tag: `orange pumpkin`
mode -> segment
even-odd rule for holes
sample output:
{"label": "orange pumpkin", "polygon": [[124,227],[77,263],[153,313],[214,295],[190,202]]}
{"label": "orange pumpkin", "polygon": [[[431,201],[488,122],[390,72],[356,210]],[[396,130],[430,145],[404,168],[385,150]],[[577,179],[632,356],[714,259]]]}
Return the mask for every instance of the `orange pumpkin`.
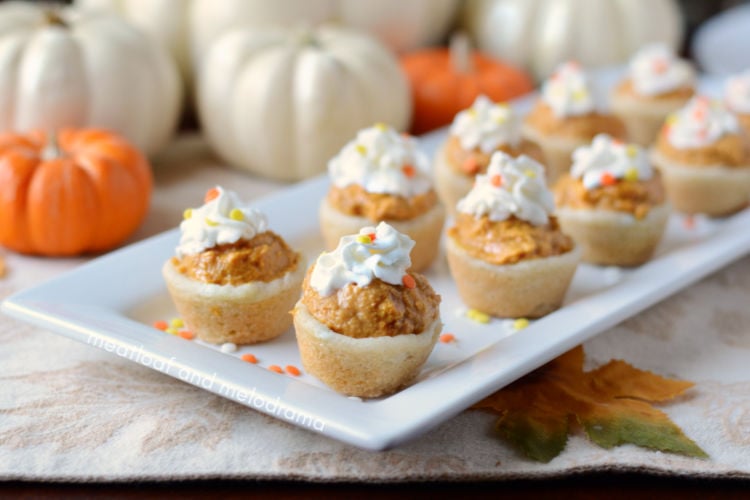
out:
{"label": "orange pumpkin", "polygon": [[468,40],[465,35],[459,34],[451,38],[450,48],[436,48],[417,51],[401,57],[400,63],[410,82],[413,96],[413,113],[411,133],[420,134],[450,123],[458,112],[469,107],[478,95],[483,94],[495,101],[505,101],[523,95],[533,89],[533,82],[529,75],[521,70],[471,50]]}
{"label": "orange pumpkin", "polygon": [[0,135],[0,244],[18,252],[51,256],[64,256],[108,250],[124,241],[140,225],[148,210],[153,183],[150,165],[141,153],[123,139],[109,132],[96,129],[69,129],[49,138],[42,131],[23,134],[10,133]]}

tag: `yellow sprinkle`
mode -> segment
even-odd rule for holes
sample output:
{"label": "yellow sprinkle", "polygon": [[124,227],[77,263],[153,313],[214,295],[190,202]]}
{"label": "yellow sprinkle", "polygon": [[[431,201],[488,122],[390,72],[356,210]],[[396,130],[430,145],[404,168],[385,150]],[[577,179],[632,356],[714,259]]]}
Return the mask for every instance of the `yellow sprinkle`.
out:
{"label": "yellow sprinkle", "polygon": [[467,317],[472,320],[479,323],[485,323],[483,324],[489,323],[490,319],[489,315],[475,309],[469,309],[466,313]]}
{"label": "yellow sprinkle", "polygon": [[633,167],[627,169],[624,176],[624,179],[628,181],[637,181],[638,179],[638,172],[637,168]]}
{"label": "yellow sprinkle", "polygon": [[498,116],[495,120],[496,123],[501,125],[505,123],[507,120],[508,119],[504,116]]}
{"label": "yellow sprinkle", "polygon": [[513,322],[513,326],[515,330],[520,330],[525,328],[529,326],[529,320],[525,318],[518,318]]}
{"label": "yellow sprinkle", "polygon": [[385,123],[381,122],[379,122],[374,125],[375,126],[373,127],[382,132],[385,132],[388,128],[388,127]]}
{"label": "yellow sprinkle", "polygon": [[206,224],[213,227],[218,226],[218,222],[216,222],[208,218],[206,218],[205,221]]}
{"label": "yellow sprinkle", "polygon": [[229,216],[232,220],[239,221],[243,221],[244,219],[244,214],[239,208],[236,208],[232,209],[229,215]]}
{"label": "yellow sprinkle", "polygon": [[572,96],[574,100],[579,101],[584,99],[588,96],[588,92],[587,91],[583,89],[579,89],[579,90],[574,91]]}
{"label": "yellow sprinkle", "polygon": [[536,178],[536,172],[530,169],[526,169],[523,174],[529,178]]}
{"label": "yellow sprinkle", "polygon": [[365,155],[367,153],[367,149],[364,145],[358,144],[355,147],[356,151],[360,153],[361,155]]}
{"label": "yellow sprinkle", "polygon": [[675,114],[671,114],[673,115],[669,115],[666,119],[666,123],[669,125],[672,125],[677,122],[678,118],[677,117]]}
{"label": "yellow sprinkle", "polygon": [[170,327],[175,328],[180,328],[184,327],[184,321],[180,318],[174,318],[170,320]]}
{"label": "yellow sprinkle", "polygon": [[367,235],[358,235],[356,239],[357,242],[363,244],[371,244],[372,242],[371,238]]}
{"label": "yellow sprinkle", "polygon": [[183,212],[183,215],[184,219],[190,219],[192,216],[192,210],[190,207]]}
{"label": "yellow sprinkle", "polygon": [[467,114],[468,112],[469,116],[474,117],[477,115],[477,110],[472,107],[467,109]]}
{"label": "yellow sprinkle", "polygon": [[170,327],[165,330],[165,332],[170,334],[172,335],[176,335],[178,334],[178,330],[179,329]]}
{"label": "yellow sprinkle", "polygon": [[626,149],[626,153],[629,157],[633,158],[637,156],[638,151],[638,147],[637,146],[633,144],[629,144]]}

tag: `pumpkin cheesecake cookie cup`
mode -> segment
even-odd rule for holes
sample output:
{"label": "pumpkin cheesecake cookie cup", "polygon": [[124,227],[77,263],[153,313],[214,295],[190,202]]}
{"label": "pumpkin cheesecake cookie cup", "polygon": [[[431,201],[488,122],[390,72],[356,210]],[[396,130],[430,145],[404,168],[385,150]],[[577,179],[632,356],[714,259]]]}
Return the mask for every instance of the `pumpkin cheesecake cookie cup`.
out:
{"label": "pumpkin cheesecake cookie cup", "polygon": [[372,226],[384,220],[414,240],[416,244],[411,255],[412,268],[416,271],[425,270],[435,259],[439,250],[439,242],[445,218],[445,211],[432,185],[427,157],[417,149],[416,139],[399,133],[385,124],[377,124],[361,131],[327,164],[332,186],[320,206],[320,224],[326,247],[330,250],[336,248],[341,237],[356,233],[364,226]]}
{"label": "pumpkin cheesecake cookie cup", "polygon": [[169,292],[178,311],[188,327],[203,341],[217,343],[251,344],[275,338],[287,330],[292,323],[288,313],[298,299],[305,270],[301,255],[290,248],[280,236],[268,229],[265,215],[241,202],[236,193],[216,186],[206,194],[205,204],[199,208],[186,210],[180,227],[181,237],[175,256],[165,263],[162,270]]}
{"label": "pumpkin cheesecake cookie cup", "polygon": [[570,168],[572,153],[578,147],[588,144],[597,134],[604,133],[620,139],[625,140],[625,127],[618,118],[597,111],[588,79],[578,63],[568,62],[559,66],[555,73],[543,84],[541,97],[524,121],[521,129],[523,138],[538,145],[542,151],[545,163],[547,180],[552,184]]}
{"label": "pumpkin cheesecake cookie cup", "polygon": [[742,73],[729,78],[725,86],[724,99],[727,108],[734,113],[745,133],[746,137],[750,137],[750,68]]}
{"label": "pumpkin cheesecake cookie cup", "polygon": [[750,154],[748,150],[748,139],[739,124],[737,118],[718,101],[714,101],[699,95],[677,112],[669,116],[652,151],[652,162],[661,172],[669,201],[676,210],[689,214],[702,213],[711,216],[725,216],[744,208],[750,198]]}
{"label": "pumpkin cheesecake cookie cup", "polygon": [[643,149],[634,144],[626,144],[605,135],[596,136],[591,145],[577,149],[574,153],[574,162],[570,174],[562,177],[555,186],[557,214],[562,231],[571,236],[582,249],[582,259],[590,263],[604,265],[633,266],[641,264],[650,259],[664,232],[670,211],[659,174],[653,170]]}
{"label": "pumpkin cheesecake cookie cup", "polygon": [[358,234],[343,236],[334,251],[322,254],[308,272],[303,285],[303,294],[293,311],[295,330],[304,369],[338,392],[346,395],[371,398],[391,394],[412,383],[435,345],[442,327],[439,312],[440,298],[422,275],[407,271],[411,265],[409,257],[414,241],[383,221],[376,227],[363,228]]}
{"label": "pumpkin cheesecake cookie cup", "polygon": [[477,176],[475,185],[466,197],[459,201],[455,225],[448,230],[446,249],[449,266],[460,296],[467,306],[498,317],[541,317],[560,307],[580,259],[580,251],[571,238],[562,232],[553,214],[554,206],[553,194],[546,187],[543,167],[529,157],[521,156],[516,159],[497,151],[492,157],[487,173]]}
{"label": "pumpkin cheesecake cookie cup", "polygon": [[667,116],[680,108],[694,95],[695,75],[690,63],[677,57],[671,49],[663,44],[652,44],[644,47],[635,54],[630,61],[628,76],[616,86],[611,95],[611,111],[624,122],[627,132],[628,140],[643,146],[650,146],[657,139],[659,131]]}
{"label": "pumpkin cheesecake cookie cup", "polygon": [[456,203],[471,190],[476,175],[485,173],[489,164],[491,155],[496,151],[502,151],[514,157],[525,154],[542,162],[541,151],[538,146],[520,138],[520,124],[512,108],[505,103],[494,103],[485,96],[479,95],[471,107],[458,113],[452,123],[449,137],[439,149],[434,162],[436,189],[441,200],[450,212],[455,212]]}

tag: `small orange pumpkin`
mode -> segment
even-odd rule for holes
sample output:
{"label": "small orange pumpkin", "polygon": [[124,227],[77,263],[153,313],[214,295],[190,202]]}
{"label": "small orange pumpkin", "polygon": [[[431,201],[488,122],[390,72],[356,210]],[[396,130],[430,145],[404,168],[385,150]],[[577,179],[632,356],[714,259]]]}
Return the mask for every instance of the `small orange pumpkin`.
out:
{"label": "small orange pumpkin", "polygon": [[450,123],[458,112],[469,107],[478,95],[483,94],[496,102],[509,100],[527,93],[533,89],[533,82],[529,75],[521,70],[471,50],[468,38],[462,34],[457,34],[452,37],[449,48],[436,48],[417,51],[404,56],[399,60],[410,82],[413,96],[413,113],[411,133],[420,134]]}
{"label": "small orange pumpkin", "polygon": [[98,129],[66,129],[48,138],[42,131],[25,134],[9,133],[0,135],[0,244],[18,252],[50,256],[64,256],[108,250],[121,243],[140,225],[148,210],[153,183],[150,165],[139,151],[117,135]]}

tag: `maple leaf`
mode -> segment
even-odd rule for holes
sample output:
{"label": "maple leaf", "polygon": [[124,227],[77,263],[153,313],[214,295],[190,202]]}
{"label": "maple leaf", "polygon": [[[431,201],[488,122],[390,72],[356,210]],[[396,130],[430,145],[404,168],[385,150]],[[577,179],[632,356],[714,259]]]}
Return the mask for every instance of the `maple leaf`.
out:
{"label": "maple leaf", "polygon": [[674,424],[665,413],[653,407],[653,403],[665,402],[683,393],[693,386],[691,382],[669,379],[635,368],[621,360],[614,360],[592,371],[583,372],[584,350],[579,346],[479,402],[473,408],[492,410],[500,415],[495,428],[513,446],[535,461],[548,462],[562,452],[575,425],[579,425],[593,442],[606,449],[628,443],[651,449],[703,458],[707,457],[706,453]]}

